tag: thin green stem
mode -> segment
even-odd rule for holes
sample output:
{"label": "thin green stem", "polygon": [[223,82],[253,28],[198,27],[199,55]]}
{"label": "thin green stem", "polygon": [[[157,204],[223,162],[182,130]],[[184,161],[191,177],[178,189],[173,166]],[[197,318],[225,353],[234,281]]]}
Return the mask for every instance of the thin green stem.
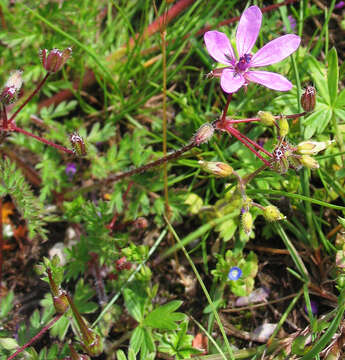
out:
{"label": "thin green stem", "polygon": [[[182,243],[179,237],[170,223],[166,217],[164,217],[170,230],[179,244],[191,267],[205,295],[214,315],[222,335],[225,343],[226,348],[231,360],[235,360],[234,354],[229,342],[217,310],[214,304],[198,271],[188,253]],[[228,360],[223,353],[225,360]]]}

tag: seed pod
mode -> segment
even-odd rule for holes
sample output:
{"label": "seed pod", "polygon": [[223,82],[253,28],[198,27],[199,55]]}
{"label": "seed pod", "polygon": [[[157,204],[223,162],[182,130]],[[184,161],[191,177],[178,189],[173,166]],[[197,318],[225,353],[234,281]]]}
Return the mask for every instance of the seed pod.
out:
{"label": "seed pod", "polygon": [[241,217],[242,225],[243,229],[248,236],[251,232],[253,227],[253,219],[251,213],[248,211],[246,211],[242,213],[242,219]]}
{"label": "seed pod", "polygon": [[261,123],[267,126],[271,126],[274,125],[275,121],[275,119],[273,115],[269,112],[265,111],[260,111],[258,112],[258,116],[260,119]]}
{"label": "seed pod", "polygon": [[309,112],[313,111],[315,107],[316,101],[316,91],[314,87],[312,86],[307,86],[307,87],[301,97],[301,105],[304,110],[304,111]]}
{"label": "seed pod", "polygon": [[200,159],[199,163],[202,169],[207,172],[219,177],[226,177],[230,176],[233,172],[233,168],[229,165],[225,163],[219,162],[213,162],[201,161]]}

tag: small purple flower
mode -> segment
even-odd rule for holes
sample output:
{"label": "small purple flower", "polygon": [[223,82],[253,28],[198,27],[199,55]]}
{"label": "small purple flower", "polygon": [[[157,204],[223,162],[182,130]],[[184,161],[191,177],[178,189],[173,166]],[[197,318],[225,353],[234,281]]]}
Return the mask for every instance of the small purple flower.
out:
{"label": "small purple flower", "polygon": [[75,163],[69,163],[66,165],[65,172],[66,174],[70,181],[71,179],[72,181],[72,179],[75,174],[77,170],[76,165]]}
{"label": "small purple flower", "polygon": [[340,9],[344,7],[345,7],[345,2],[343,1],[339,1],[336,5],[335,3],[334,9]]}
{"label": "small purple flower", "polygon": [[[314,301],[312,300],[310,301],[311,305],[311,310],[313,315],[316,315],[318,312],[318,304]],[[305,304],[304,309],[305,313],[308,314],[307,306]]]}
{"label": "small purple flower", "polygon": [[234,280],[234,281],[238,280],[241,276],[242,275],[242,271],[239,267],[235,267],[235,266],[231,268],[230,269],[228,275],[228,279],[230,280]]}
{"label": "small purple flower", "polygon": [[207,50],[216,61],[228,66],[216,69],[210,74],[216,77],[220,77],[220,83],[223,90],[227,93],[233,93],[239,90],[242,86],[252,82],[258,83],[274,90],[283,91],[289,91],[292,87],[292,83],[280,74],[264,71],[250,71],[251,68],[266,66],[279,62],[297,50],[301,40],[299,36],[292,34],[285,35],[271,41],[262,48],[256,54],[252,54],[251,51],[257,39],[261,25],[262,18],[262,14],[260,10],[257,6],[252,6],[244,11],[239,22],[236,35],[236,43],[238,58],[236,56],[233,48],[228,38],[224,33],[217,31],[209,31],[205,33],[204,38]]}

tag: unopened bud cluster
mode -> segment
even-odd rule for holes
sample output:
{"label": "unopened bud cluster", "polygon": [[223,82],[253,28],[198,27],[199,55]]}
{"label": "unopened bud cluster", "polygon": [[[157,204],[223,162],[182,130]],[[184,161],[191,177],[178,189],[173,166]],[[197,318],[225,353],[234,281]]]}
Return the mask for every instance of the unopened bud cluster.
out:
{"label": "unopened bud cluster", "polygon": [[69,138],[73,149],[76,155],[81,156],[87,155],[86,154],[86,145],[82,137],[76,132],[72,133]]}
{"label": "unopened bud cluster", "polygon": [[62,51],[56,48],[51,50],[50,52],[46,49],[40,50],[39,54],[41,59],[42,64],[45,70],[49,73],[54,73],[60,70],[70,57],[72,53],[72,48],[69,47]]}
{"label": "unopened bud cluster", "polygon": [[301,97],[301,105],[304,110],[304,111],[309,112],[313,111],[315,107],[316,103],[316,91],[314,87],[312,86],[307,86],[307,87]]}

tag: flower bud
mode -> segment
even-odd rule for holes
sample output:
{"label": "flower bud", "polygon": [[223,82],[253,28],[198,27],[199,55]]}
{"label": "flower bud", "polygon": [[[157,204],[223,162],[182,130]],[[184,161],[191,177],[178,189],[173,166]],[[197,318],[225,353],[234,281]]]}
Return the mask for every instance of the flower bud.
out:
{"label": "flower bud", "polygon": [[243,229],[248,236],[251,232],[253,227],[253,219],[251,213],[248,211],[244,211],[242,214],[242,219],[241,217],[242,225]]}
{"label": "flower bud", "polygon": [[312,169],[318,169],[319,167],[319,165],[317,161],[312,157],[308,155],[302,155],[300,159],[301,163],[306,167]]}
{"label": "flower bud", "polygon": [[209,123],[205,123],[199,128],[194,136],[194,142],[198,145],[205,143],[207,143],[212,137],[214,133],[214,129],[213,125]]}
{"label": "flower bud", "polygon": [[56,312],[60,314],[65,312],[68,309],[69,305],[68,300],[64,291],[60,291],[60,295],[58,296],[53,296],[53,302]]}
{"label": "flower bud", "polygon": [[334,142],[334,140],[330,141],[318,142],[308,140],[310,141],[305,141],[298,144],[297,147],[297,153],[301,154],[302,155],[315,155],[319,152],[327,148],[330,144]]}
{"label": "flower bud", "polygon": [[274,125],[275,121],[275,119],[273,115],[269,112],[265,111],[260,111],[258,112],[258,116],[260,119],[261,123],[267,126],[271,126]]}
{"label": "flower bud", "polygon": [[213,162],[201,161],[200,159],[199,163],[202,169],[207,172],[219,177],[226,177],[230,176],[233,172],[233,168],[229,165],[225,163],[219,162]]}
{"label": "flower bud", "polygon": [[76,132],[74,132],[74,133],[70,135],[70,141],[73,148],[73,150],[78,156],[82,156],[86,155],[86,145],[82,137]]}
{"label": "flower bud", "polygon": [[75,360],[88,360],[90,359],[88,355],[79,355],[73,346],[74,345],[69,344],[69,345],[71,356],[66,359]]}
{"label": "flower bud", "polygon": [[48,73],[54,73],[60,70],[70,57],[72,52],[72,49],[73,48],[69,47],[62,51],[59,51],[61,50],[55,48],[49,52],[47,49],[40,50],[39,54],[43,66]]}
{"label": "flower bud", "polygon": [[282,115],[279,119],[279,124],[278,122],[279,128],[279,134],[281,138],[285,138],[289,131],[289,124],[287,118],[283,116]]}
{"label": "flower bud", "polygon": [[99,356],[103,351],[103,343],[101,337],[97,334],[91,329],[88,330],[92,333],[93,340],[91,343],[87,343],[85,338],[83,336],[83,347],[86,352],[91,356]]}
{"label": "flower bud", "polygon": [[301,97],[301,105],[303,109],[307,112],[310,112],[314,110],[316,102],[316,91],[314,87],[312,86],[307,86],[307,87]]}
{"label": "flower bud", "polygon": [[132,265],[127,259],[125,256],[123,256],[115,262],[116,269],[117,271],[130,270],[132,266]]}
{"label": "flower bud", "polygon": [[285,219],[286,218],[279,210],[276,206],[271,205],[264,207],[263,213],[264,217],[270,222],[281,220]]}
{"label": "flower bud", "polygon": [[18,70],[11,72],[10,76],[5,85],[0,95],[0,100],[4,105],[8,105],[16,101],[17,97],[18,94],[22,86],[23,81],[22,78],[22,71]]}

